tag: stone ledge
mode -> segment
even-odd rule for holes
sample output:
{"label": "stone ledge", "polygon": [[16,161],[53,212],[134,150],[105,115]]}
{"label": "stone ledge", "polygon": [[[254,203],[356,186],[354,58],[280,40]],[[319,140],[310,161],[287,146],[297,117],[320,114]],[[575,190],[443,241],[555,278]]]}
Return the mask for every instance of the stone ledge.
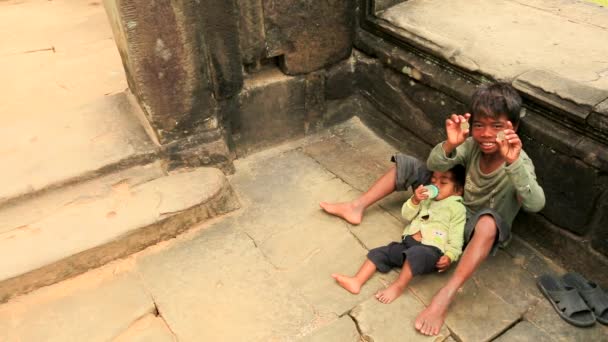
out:
{"label": "stone ledge", "polygon": [[[126,256],[159,242],[174,237],[196,223],[237,208],[238,203],[230,185],[220,170],[208,168],[202,168],[158,178],[132,187],[125,181],[112,185],[111,192],[90,197],[81,194],[54,211],[32,222],[13,222],[14,228],[0,235],[0,250],[13,257],[0,260],[0,302],[19,294],[26,293],[40,287],[54,283],[102,265],[112,260]],[[33,251],[26,254],[24,250]],[[28,206],[28,202],[21,205]]]}

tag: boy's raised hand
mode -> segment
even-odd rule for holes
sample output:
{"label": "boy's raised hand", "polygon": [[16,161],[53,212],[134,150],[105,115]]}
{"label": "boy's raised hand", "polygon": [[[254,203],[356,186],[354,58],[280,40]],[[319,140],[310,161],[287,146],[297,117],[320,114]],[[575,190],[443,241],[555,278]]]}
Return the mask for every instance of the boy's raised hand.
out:
{"label": "boy's raised hand", "polygon": [[[446,121],[447,144],[450,151],[457,147],[465,141],[469,133],[469,128],[468,121],[471,116],[468,112],[463,115],[452,114]],[[464,125],[462,124],[467,123]]]}
{"label": "boy's raised hand", "polygon": [[513,127],[512,123],[509,121],[507,121],[507,129],[503,130],[504,137],[497,136],[496,140],[499,146],[501,155],[505,158],[507,164],[511,164],[516,161],[519,157],[520,153],[522,149],[522,143],[519,137]]}

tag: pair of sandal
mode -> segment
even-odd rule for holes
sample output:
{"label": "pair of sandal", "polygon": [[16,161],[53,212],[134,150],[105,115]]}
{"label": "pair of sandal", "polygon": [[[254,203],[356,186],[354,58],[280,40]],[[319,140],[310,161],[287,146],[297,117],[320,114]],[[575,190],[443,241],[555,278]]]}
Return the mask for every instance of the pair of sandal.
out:
{"label": "pair of sandal", "polygon": [[543,275],[538,278],[537,284],[540,290],[551,303],[559,315],[566,321],[578,327],[587,327],[592,325],[597,321],[608,326],[608,294],[596,284],[587,280],[581,275],[577,273],[567,273],[560,278],[552,275]]}

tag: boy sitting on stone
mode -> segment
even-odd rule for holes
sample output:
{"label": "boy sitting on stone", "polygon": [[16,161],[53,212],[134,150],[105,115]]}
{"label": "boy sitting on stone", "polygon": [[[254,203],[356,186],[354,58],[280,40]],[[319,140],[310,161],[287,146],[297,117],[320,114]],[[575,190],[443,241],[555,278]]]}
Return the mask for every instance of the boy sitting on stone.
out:
{"label": "boy sitting on stone", "polygon": [[409,282],[414,276],[432,272],[437,270],[436,264],[441,261],[451,263],[457,260],[462,252],[464,227],[466,219],[466,209],[462,203],[465,179],[465,168],[461,165],[457,165],[445,172],[434,171],[430,181],[439,190],[435,198],[429,198],[429,190],[421,185],[416,188],[412,197],[405,202],[402,208],[402,216],[411,223],[404,228],[402,242],[392,242],[388,245],[370,250],[365,261],[355,276],[350,277],[339,274],[331,274],[341,286],[353,294],[359,293],[361,287],[377,270],[383,273],[387,273],[394,267],[401,267],[401,272],[398,278],[387,288],[378,292],[375,297],[381,302],[387,304],[401,295]]}

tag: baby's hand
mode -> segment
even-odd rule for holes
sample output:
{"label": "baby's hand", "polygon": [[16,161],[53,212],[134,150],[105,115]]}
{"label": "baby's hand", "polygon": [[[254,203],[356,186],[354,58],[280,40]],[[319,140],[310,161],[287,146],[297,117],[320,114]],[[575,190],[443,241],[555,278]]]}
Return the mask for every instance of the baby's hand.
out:
{"label": "baby's hand", "polygon": [[421,201],[426,199],[429,197],[428,192],[428,190],[422,185],[420,185],[415,189],[414,194],[412,200],[413,204],[418,205]]}
{"label": "baby's hand", "polygon": [[443,272],[447,270],[450,267],[451,263],[451,259],[448,257],[444,255],[442,256],[441,256],[436,264],[436,268],[438,269],[438,272]]}

